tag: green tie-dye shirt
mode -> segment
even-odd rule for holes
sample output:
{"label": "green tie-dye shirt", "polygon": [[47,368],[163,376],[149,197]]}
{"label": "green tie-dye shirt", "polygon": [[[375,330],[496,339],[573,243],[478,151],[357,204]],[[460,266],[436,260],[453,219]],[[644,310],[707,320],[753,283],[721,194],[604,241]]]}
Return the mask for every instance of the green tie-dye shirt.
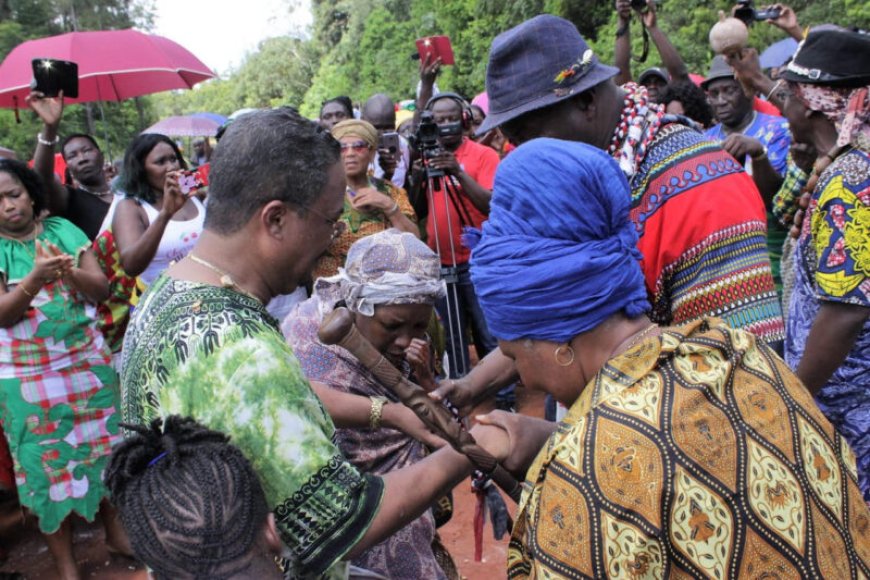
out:
{"label": "green tie-dye shirt", "polygon": [[123,351],[122,414],[125,422],[145,423],[158,416],[173,414],[190,416],[210,428],[229,434],[256,469],[276,516],[293,578],[325,574],[331,577],[344,576],[346,567],[338,562],[366,532],[382,499],[383,480],[359,473],[332,444],[333,423],[301,372],[298,362],[278,330],[277,325],[258,301],[228,289],[176,280],[164,275],[154,283],[143,297],[126,334]]}

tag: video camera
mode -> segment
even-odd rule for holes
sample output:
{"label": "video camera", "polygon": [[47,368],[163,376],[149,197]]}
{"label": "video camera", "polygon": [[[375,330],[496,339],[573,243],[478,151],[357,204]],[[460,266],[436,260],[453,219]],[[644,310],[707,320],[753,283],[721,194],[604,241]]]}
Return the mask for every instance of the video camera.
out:
{"label": "video camera", "polygon": [[740,19],[748,26],[757,21],[773,20],[779,18],[781,12],[779,8],[772,8],[768,10],[756,10],[753,6],[753,0],[738,0],[737,5],[734,11],[734,17]]}
{"label": "video camera", "polygon": [[[638,11],[643,11],[647,6],[647,0],[631,0],[631,8]],[[656,8],[660,5],[662,0],[655,0]]]}
{"label": "video camera", "polygon": [[[435,123],[433,113],[429,111],[422,111],[416,133],[410,139],[412,146],[419,151],[424,160],[427,161],[439,155],[442,151],[439,141],[439,137],[462,135],[463,130],[461,122],[449,123],[439,125]],[[443,170],[426,166],[428,179],[443,177],[445,174]]]}

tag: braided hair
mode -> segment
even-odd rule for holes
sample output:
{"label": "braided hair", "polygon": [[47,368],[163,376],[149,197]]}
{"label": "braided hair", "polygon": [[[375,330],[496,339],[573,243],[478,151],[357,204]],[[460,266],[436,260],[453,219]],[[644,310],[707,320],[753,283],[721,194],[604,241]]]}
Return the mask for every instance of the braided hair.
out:
{"label": "braided hair", "polygon": [[267,519],[268,508],[262,487],[249,462],[224,434],[207,429],[190,418],[169,416],[161,430],[161,419],[155,419],[149,426],[123,425],[136,433],[114,448],[105,475],[105,481],[137,557],[152,569],[155,578],[227,578],[244,572],[250,564],[251,555]]}

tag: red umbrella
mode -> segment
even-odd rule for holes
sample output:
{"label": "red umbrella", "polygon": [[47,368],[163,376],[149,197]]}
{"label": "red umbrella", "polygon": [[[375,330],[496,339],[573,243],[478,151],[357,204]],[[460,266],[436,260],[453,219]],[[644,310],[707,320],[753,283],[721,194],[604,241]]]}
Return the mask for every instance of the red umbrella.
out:
{"label": "red umbrella", "polygon": [[13,49],[0,66],[0,107],[24,106],[24,99],[29,92],[32,75],[31,60],[38,58],[51,58],[76,62],[79,70],[79,97],[67,102],[118,101],[137,96],[175,89],[191,88],[194,84],[217,76],[194,55],[178,44],[164,37],[146,34],[132,29],[121,30],[76,32],[25,42]]}

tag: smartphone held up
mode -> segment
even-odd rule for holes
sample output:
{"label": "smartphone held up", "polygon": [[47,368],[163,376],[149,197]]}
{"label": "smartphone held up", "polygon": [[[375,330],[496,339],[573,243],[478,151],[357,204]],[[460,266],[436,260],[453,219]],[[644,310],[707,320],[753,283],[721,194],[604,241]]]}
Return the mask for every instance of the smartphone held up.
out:
{"label": "smartphone held up", "polygon": [[206,184],[198,171],[184,170],[180,170],[178,177],[178,182],[181,193],[186,196],[190,196],[200,189],[204,188]]}
{"label": "smartphone held up", "polygon": [[417,39],[416,44],[418,52],[410,57],[415,60],[420,60],[425,63],[427,60],[431,63],[440,58],[441,65],[451,65],[455,64],[454,56],[450,40],[448,36],[440,35]]}
{"label": "smartphone held up", "polygon": [[46,58],[37,58],[32,60],[33,78],[31,82],[31,88],[35,91],[42,93],[45,97],[56,97],[62,92],[64,97],[74,99],[78,97],[78,66],[75,62]]}

